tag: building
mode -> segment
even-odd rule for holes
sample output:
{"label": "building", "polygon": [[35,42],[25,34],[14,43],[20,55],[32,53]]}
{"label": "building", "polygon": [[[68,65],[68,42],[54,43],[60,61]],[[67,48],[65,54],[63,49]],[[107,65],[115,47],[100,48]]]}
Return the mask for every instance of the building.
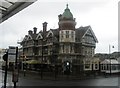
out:
{"label": "building", "polygon": [[110,73],[116,73],[120,72],[120,66],[118,60],[114,59],[105,59],[105,60],[101,62],[101,72]]}
{"label": "building", "polygon": [[120,52],[114,52],[110,54],[105,53],[107,54],[103,53],[97,53],[93,56],[100,58],[101,61],[103,61],[107,58],[115,59],[120,57]]}
{"label": "building", "polygon": [[[52,66],[56,65],[63,68],[61,69],[64,69],[64,62],[69,62],[72,67],[72,72],[76,71],[76,70],[80,69],[81,65],[83,64],[83,60],[86,58],[90,58],[94,56],[96,44],[98,41],[91,27],[92,26],[88,26],[76,28],[76,22],[74,17],[67,5],[65,10],[64,10],[63,14],[58,15],[59,23],[58,21],[59,28],[47,30],[47,22],[44,22],[43,25],[43,30],[38,33],[37,34],[37,29],[38,28],[34,27],[32,32],[32,30],[29,30],[27,35],[26,35],[21,43],[23,50],[23,55],[27,57],[30,60],[37,60],[39,63],[44,64],[50,65]],[[83,71],[83,68],[82,69]]]}

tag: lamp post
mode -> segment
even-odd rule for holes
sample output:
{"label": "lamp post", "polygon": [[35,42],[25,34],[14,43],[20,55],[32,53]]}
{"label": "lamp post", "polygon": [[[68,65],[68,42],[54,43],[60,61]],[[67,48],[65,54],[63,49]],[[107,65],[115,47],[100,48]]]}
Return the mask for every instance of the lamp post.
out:
{"label": "lamp post", "polygon": [[26,70],[27,66],[26,61],[26,56],[24,56],[24,68],[23,71],[25,77],[26,75]]}
{"label": "lamp post", "polygon": [[8,52],[7,50],[6,54],[3,55],[3,59],[6,63],[5,64],[5,69],[4,82],[4,88],[6,88],[7,79],[7,75],[8,65],[7,66],[8,62]]}
{"label": "lamp post", "polygon": [[44,55],[43,50],[44,50],[43,46],[44,38],[42,38],[41,41],[41,49],[42,47],[41,51],[42,49],[42,53],[41,66],[41,79],[43,79],[43,53]]}
{"label": "lamp post", "polygon": [[[110,76],[111,74],[111,69],[112,71],[111,64],[111,56],[110,58],[111,54],[110,56],[111,52],[111,46],[109,43],[109,53],[110,65]],[[115,47],[113,46],[112,46],[113,49]]]}
{"label": "lamp post", "polygon": [[18,55],[18,47],[16,47],[16,53],[14,66],[13,75],[12,81],[14,84],[14,88],[16,88],[16,84],[18,81],[18,59],[17,61]]}
{"label": "lamp post", "polygon": [[50,52],[50,59],[52,67],[54,73],[54,77],[56,81],[58,71],[57,62],[57,58],[56,53],[57,53],[55,49],[56,49],[56,43],[54,41]]}
{"label": "lamp post", "polygon": [[57,75],[57,64],[55,54],[55,43],[53,41],[52,53],[52,58],[54,66],[54,75],[56,81]]}

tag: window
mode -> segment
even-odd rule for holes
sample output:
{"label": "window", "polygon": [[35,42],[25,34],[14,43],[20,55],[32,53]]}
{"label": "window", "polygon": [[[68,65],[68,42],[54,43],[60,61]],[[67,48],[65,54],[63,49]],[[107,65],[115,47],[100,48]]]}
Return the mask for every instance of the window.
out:
{"label": "window", "polygon": [[91,56],[93,56],[93,53],[91,49]]}
{"label": "window", "polygon": [[69,45],[65,47],[66,49],[66,53],[69,53]]}
{"label": "window", "polygon": [[66,35],[66,38],[69,38],[69,35]]}
{"label": "window", "polygon": [[87,51],[85,51],[85,55],[87,55]]}
{"label": "window", "polygon": [[74,38],[74,32],[72,30],[71,34],[71,38]]}
{"label": "window", "polygon": [[101,70],[103,70],[103,64],[101,64]]}
{"label": "window", "polygon": [[109,70],[109,66],[110,65],[106,64],[106,70]]}
{"label": "window", "polygon": [[63,35],[63,31],[61,31],[61,38],[62,40],[64,33]]}
{"label": "window", "polygon": [[98,69],[98,64],[95,64],[95,69]]}
{"label": "window", "polygon": [[72,30],[71,34],[73,35],[74,33]]}
{"label": "window", "polygon": [[104,63],[103,68],[103,70],[106,70],[106,65]]}
{"label": "window", "polygon": [[63,34],[63,31],[61,31],[61,34]]}
{"label": "window", "polygon": [[112,70],[117,70],[117,68],[115,64],[114,64],[110,67],[112,67]]}
{"label": "window", "polygon": [[61,35],[61,38],[63,38],[63,35]]}
{"label": "window", "polygon": [[72,34],[71,38],[73,39],[74,37]]}
{"label": "window", "polygon": [[71,38],[74,39],[74,32],[72,30],[71,34]]}
{"label": "window", "polygon": [[73,50],[71,49],[73,49],[72,46],[71,44],[70,49],[71,54]]}
{"label": "window", "polygon": [[69,34],[69,31],[66,31],[66,34]]}
{"label": "window", "polygon": [[69,31],[66,31],[66,38],[69,38]]}
{"label": "window", "polygon": [[64,52],[64,44],[63,46],[63,54]]}
{"label": "window", "polygon": [[85,69],[89,69],[90,68],[90,64],[85,64]]}

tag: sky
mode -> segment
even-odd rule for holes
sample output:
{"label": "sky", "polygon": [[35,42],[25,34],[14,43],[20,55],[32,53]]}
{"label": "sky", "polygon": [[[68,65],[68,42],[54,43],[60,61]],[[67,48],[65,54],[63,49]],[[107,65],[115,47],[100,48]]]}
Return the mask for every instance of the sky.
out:
{"label": "sky", "polygon": [[[38,28],[37,31],[38,32],[42,30],[42,23],[46,21],[48,24],[47,30],[54,28],[58,28],[58,15],[63,13],[65,8],[66,8],[66,4],[70,5],[68,6],[73,15],[74,18],[76,18],[76,22],[77,22],[76,28],[77,28],[81,26],[86,26],[90,25],[96,36],[98,40],[98,43],[96,44],[96,48],[95,52],[98,53],[109,53],[109,44],[110,46],[110,53],[117,51],[118,51],[118,1],[120,0],[50,0],[52,1],[46,0],[39,0],[34,3],[21,11],[2,23],[0,25],[0,48],[7,48],[10,46],[16,46],[18,45],[17,42],[22,40],[23,39],[25,35],[27,35],[29,30],[33,30],[33,27],[37,27]],[[111,47],[114,46],[114,48]]]}

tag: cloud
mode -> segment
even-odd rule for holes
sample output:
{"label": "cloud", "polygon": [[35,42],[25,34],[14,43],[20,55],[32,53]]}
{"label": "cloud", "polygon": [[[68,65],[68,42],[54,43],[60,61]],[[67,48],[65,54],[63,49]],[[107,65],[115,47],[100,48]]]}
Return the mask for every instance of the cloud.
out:
{"label": "cloud", "polygon": [[99,41],[98,45],[97,43],[97,49],[96,47],[97,52],[107,52],[107,45],[110,45],[107,43],[109,43],[113,44],[117,39],[117,19],[117,12],[116,5],[117,3],[113,0],[69,0],[66,2],[63,0],[53,0],[48,2],[48,0],[40,0],[38,1],[37,1],[28,7],[18,13],[1,24],[0,25],[0,41],[2,45],[0,45],[0,47],[6,47],[10,45],[15,45],[19,39],[23,38],[28,32],[28,30],[33,30],[33,27],[37,27],[39,32],[41,29],[42,31],[42,23],[45,21],[49,22],[48,23],[48,30],[51,28],[57,28],[58,26],[58,15],[63,13],[67,3],[69,4],[70,11],[74,14],[73,15],[76,19],[77,24],[76,27],[91,25],[92,28]]}

